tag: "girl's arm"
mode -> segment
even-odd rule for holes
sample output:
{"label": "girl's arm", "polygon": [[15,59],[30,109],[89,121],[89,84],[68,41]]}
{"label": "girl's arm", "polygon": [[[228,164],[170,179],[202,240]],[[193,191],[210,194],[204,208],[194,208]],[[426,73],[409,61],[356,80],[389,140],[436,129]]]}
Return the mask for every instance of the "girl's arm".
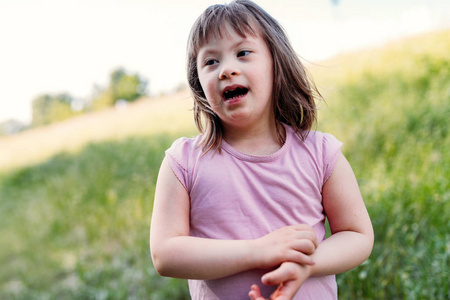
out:
{"label": "girl's arm", "polygon": [[[282,295],[294,295],[305,279],[310,276],[321,276],[341,273],[349,270],[359,265],[368,258],[372,250],[374,238],[371,221],[361,196],[357,182],[351,167],[345,158],[341,153],[332,173],[324,185],[322,193],[324,209],[328,219],[332,235],[321,243],[312,256],[315,262],[312,266],[302,266],[287,268],[288,263],[283,264],[277,269],[264,275],[262,280],[263,284],[272,285],[283,283],[285,287]],[[257,291],[252,290],[252,299],[260,299]],[[284,297],[277,295],[273,295],[275,299],[285,299]]]}
{"label": "girl's arm", "polygon": [[193,237],[189,236],[190,201],[186,190],[178,180],[170,167],[168,160],[164,159],[159,174],[155,194],[150,234],[150,247],[155,268],[160,275],[180,278],[201,279],[211,279],[223,277],[247,270],[258,268],[269,268],[274,267],[285,261],[292,261],[302,264],[312,264],[312,259],[308,254],[312,254],[317,246],[317,240],[311,227],[304,225],[298,225],[281,228],[261,238],[253,240],[218,240]]}
{"label": "girl's arm", "polygon": [[341,154],[332,173],[324,185],[322,193],[324,210],[328,219],[332,235],[321,243],[313,256],[316,263],[311,269],[311,276],[319,276],[337,274],[347,271],[359,265],[368,258],[372,250],[374,239],[374,234],[370,218],[361,196],[357,181],[350,165],[344,156]]}

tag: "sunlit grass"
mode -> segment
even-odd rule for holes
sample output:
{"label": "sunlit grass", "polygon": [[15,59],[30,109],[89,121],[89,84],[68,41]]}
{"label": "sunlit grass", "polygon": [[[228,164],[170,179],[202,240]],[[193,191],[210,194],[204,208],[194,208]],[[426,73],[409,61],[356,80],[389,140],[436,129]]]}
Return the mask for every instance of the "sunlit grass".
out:
{"label": "sunlit grass", "polygon": [[327,91],[328,107],[321,112],[321,128],[336,135],[345,142],[344,151],[356,173],[374,225],[376,241],[373,253],[368,263],[351,272],[338,276],[341,296],[346,299],[362,298],[379,299],[445,299],[449,297],[448,272],[450,249],[449,237],[450,219],[450,140],[448,126],[450,109],[450,30],[400,42],[377,51],[369,51],[360,56],[356,54],[341,59],[348,71],[336,74],[326,73],[327,81],[334,77],[334,86]]}
{"label": "sunlit grass", "polygon": [[186,288],[177,281],[160,278],[152,267],[148,244],[149,225],[156,177],[165,150],[175,137],[168,135],[151,135],[146,137],[128,138],[120,141],[91,144],[76,154],[59,154],[42,164],[22,169],[4,176],[0,183],[1,210],[0,229],[1,238],[0,257],[2,267],[0,271],[0,298],[14,296],[18,299],[50,298],[57,299],[170,299],[186,294]]}

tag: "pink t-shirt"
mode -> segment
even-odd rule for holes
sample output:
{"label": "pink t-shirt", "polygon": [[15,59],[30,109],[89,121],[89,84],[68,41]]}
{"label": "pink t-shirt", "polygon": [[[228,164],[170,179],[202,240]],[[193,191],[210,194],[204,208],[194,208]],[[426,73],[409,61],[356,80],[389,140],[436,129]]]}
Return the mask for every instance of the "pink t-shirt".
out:
{"label": "pink t-shirt", "polygon": [[[262,156],[249,155],[238,151],[223,140],[221,153],[210,151],[204,155],[197,145],[200,137],[192,139],[180,138],[166,151],[172,169],[190,197],[190,236],[217,239],[255,239],[267,234],[283,226],[306,223],[313,227],[320,243],[325,237],[325,217],[322,204],[322,187],[332,171],[339,155],[342,144],[334,136],[316,131],[311,131],[305,141],[301,140],[290,126],[286,126],[286,142],[277,152],[270,155]],[[249,270],[235,275],[213,280],[189,280],[190,293],[193,299],[247,299],[251,285],[255,283],[259,285],[266,298],[277,287],[261,285],[261,277],[269,270]],[[294,299],[337,299],[337,289],[335,276],[310,277],[305,281]]]}

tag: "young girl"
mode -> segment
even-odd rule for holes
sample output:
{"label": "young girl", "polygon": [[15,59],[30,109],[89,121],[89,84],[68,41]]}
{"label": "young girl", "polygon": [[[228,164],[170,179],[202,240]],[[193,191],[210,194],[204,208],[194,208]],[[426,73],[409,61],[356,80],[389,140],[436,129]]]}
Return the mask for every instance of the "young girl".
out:
{"label": "young girl", "polygon": [[[337,299],[337,289],[334,275],[358,266],[369,256],[373,243],[372,226],[351,167],[340,151],[341,143],[331,135],[311,130],[316,118],[315,95],[318,95],[280,25],[260,7],[248,0],[238,0],[226,5],[215,5],[206,9],[193,26],[188,43],[188,79],[193,94],[195,122],[202,135],[192,139],[182,138],[174,142],[162,163],[157,183],[152,219],[150,245],[155,268],[161,275],[189,279],[190,292],[193,299],[307,299]],[[332,235],[325,240],[325,220],[327,216]]]}

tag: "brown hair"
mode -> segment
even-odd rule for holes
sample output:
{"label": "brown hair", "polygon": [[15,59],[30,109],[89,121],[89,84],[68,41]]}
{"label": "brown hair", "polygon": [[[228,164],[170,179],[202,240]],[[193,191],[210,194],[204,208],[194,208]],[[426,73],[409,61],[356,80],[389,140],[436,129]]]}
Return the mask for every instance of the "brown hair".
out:
{"label": "brown hair", "polygon": [[[224,129],[221,121],[211,108],[207,101],[199,80],[197,66],[197,57],[199,48],[207,42],[211,34],[218,34],[222,37],[223,24],[228,23],[236,32],[243,37],[247,34],[256,35],[256,31],[250,26],[256,24],[273,57],[274,81],[272,91],[272,99],[276,125],[278,129],[278,139],[284,144],[284,137],[281,123],[289,124],[301,138],[305,139],[316,120],[316,111],[315,98],[321,96],[292,47],[281,25],[263,9],[253,2],[248,0],[236,0],[230,3],[222,5],[216,4],[207,8],[194,24],[189,35],[187,50],[187,68],[188,82],[194,98],[194,117],[197,128],[203,135],[200,144],[205,152],[212,150],[220,150]],[[201,122],[204,117],[204,124]]]}

